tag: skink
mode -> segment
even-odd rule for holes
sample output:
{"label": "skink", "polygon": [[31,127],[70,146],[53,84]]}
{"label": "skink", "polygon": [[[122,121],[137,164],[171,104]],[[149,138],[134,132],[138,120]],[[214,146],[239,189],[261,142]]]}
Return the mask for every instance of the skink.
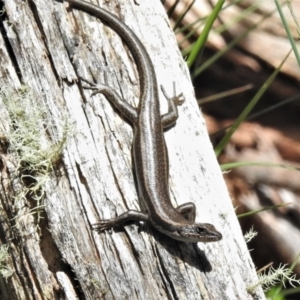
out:
{"label": "skink", "polygon": [[124,23],[114,15],[106,10],[90,3],[78,0],[64,0],[76,8],[92,15],[107,23],[110,27],[118,33],[127,45],[136,63],[140,82],[140,99],[138,109],[132,106],[119,96],[117,92],[108,86],[101,84],[97,86],[97,91],[92,94],[102,93],[119,112],[132,124],[134,132],[133,145],[133,155],[135,171],[138,185],[138,193],[142,211],[130,210],[115,218],[99,221],[92,228],[100,232],[115,226],[118,226],[129,220],[141,221],[149,223],[158,230],[174,239],[186,242],[208,242],[219,241],[223,237],[212,224],[195,222],[196,209],[193,203],[186,203],[175,208],[171,203],[169,191],[169,175],[168,156],[164,136],[163,129],[173,124],[178,118],[177,105],[182,104],[181,96],[167,97],[169,109],[167,114],[160,115],[159,95],[156,77],[152,62],[144,46],[134,32]]}

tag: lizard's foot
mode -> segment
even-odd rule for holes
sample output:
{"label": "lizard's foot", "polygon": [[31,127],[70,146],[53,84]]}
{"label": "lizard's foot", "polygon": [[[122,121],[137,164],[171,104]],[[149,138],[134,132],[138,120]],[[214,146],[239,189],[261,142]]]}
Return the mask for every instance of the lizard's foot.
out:
{"label": "lizard's foot", "polygon": [[161,89],[165,97],[168,101],[168,102],[172,101],[176,106],[178,106],[182,105],[185,100],[183,93],[176,95],[176,86],[174,81],[173,83],[173,96],[169,96],[163,86],[161,84]]}
{"label": "lizard's foot", "polygon": [[114,226],[111,221],[112,220],[102,220],[96,223],[91,225],[92,229],[93,230],[97,232],[98,233],[99,233],[112,228]]}
{"label": "lizard's foot", "polygon": [[94,230],[98,232],[102,232],[113,227],[116,227],[122,225],[127,222],[130,221],[139,221],[148,222],[149,218],[148,214],[139,211],[131,210],[123,213],[115,218],[103,220],[100,220],[99,222],[92,225],[92,230]]}
{"label": "lizard's foot", "polygon": [[80,79],[84,82],[89,84],[89,86],[85,85],[82,85],[82,88],[87,89],[94,90],[94,92],[92,92],[91,96],[93,96],[99,93],[103,93],[105,90],[109,89],[109,87],[105,85],[100,83],[101,84],[96,84],[84,78],[80,77]]}

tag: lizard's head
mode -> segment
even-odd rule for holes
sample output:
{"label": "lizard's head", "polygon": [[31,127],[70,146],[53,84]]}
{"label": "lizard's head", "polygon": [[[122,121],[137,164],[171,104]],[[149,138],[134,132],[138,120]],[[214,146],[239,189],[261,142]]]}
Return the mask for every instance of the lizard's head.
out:
{"label": "lizard's head", "polygon": [[176,230],[173,233],[172,237],[178,240],[186,242],[190,242],[194,243],[199,242],[213,242],[218,241],[222,239],[222,234],[216,230],[214,226],[212,224],[204,223],[196,223],[192,224],[179,226],[176,226]]}

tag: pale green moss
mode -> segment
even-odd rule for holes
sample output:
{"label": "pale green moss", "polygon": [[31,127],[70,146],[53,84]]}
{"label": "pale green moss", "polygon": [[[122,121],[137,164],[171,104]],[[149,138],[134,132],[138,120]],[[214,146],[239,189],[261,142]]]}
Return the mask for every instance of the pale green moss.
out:
{"label": "pale green moss", "polygon": [[295,285],[300,285],[300,280],[297,280],[295,275],[291,269],[286,267],[286,265],[278,265],[280,266],[276,269],[271,266],[271,267],[260,274],[258,274],[259,280],[256,284],[252,286],[247,289],[250,294],[254,292],[259,286],[263,287],[264,292],[267,292],[271,288],[279,284],[282,284],[285,288],[285,283],[288,282],[291,286],[295,287]]}
{"label": "pale green moss", "polygon": [[7,261],[9,257],[10,257],[8,251],[8,245],[4,244],[5,245],[0,246],[0,276],[3,278],[7,279],[12,276],[12,274],[15,272],[8,266]]}
{"label": "pale green moss", "polygon": [[[0,133],[8,145],[8,151],[14,158],[17,164],[17,171],[23,185],[21,191],[15,196],[15,200],[22,199],[28,197],[36,201],[35,209],[39,210],[42,205],[42,201],[45,195],[44,187],[54,169],[55,164],[57,164],[61,158],[63,149],[72,133],[72,128],[66,116],[61,118],[61,123],[55,125],[51,122],[45,106],[34,94],[28,87],[23,87],[16,91],[1,87],[0,92],[0,97],[5,108],[9,115],[9,132],[2,132]],[[58,125],[61,129],[61,134],[58,133]]]}

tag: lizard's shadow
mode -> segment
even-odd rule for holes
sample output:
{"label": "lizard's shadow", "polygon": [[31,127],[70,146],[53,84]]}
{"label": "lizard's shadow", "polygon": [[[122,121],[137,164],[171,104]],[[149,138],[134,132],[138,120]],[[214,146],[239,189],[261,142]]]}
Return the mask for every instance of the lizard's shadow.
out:
{"label": "lizard's shadow", "polygon": [[151,227],[151,230],[148,230],[148,233],[153,235],[155,239],[167,252],[173,256],[178,257],[186,263],[202,272],[206,273],[212,271],[212,267],[204,251],[200,249],[197,243],[189,243],[177,241],[159,232],[155,229]]}
{"label": "lizard's shadow", "polygon": [[[147,234],[152,235],[155,240],[163,249],[156,247],[156,255],[161,263],[163,264],[164,257],[163,250],[164,248],[171,256],[179,258],[186,263],[204,273],[212,272],[212,267],[204,251],[200,249],[197,243],[191,243],[181,242],[173,239],[161,233],[150,225],[143,223],[139,223],[132,221],[128,221],[125,226],[138,226],[138,233],[144,232]],[[117,233],[124,232],[123,226],[117,227],[112,228]]]}

